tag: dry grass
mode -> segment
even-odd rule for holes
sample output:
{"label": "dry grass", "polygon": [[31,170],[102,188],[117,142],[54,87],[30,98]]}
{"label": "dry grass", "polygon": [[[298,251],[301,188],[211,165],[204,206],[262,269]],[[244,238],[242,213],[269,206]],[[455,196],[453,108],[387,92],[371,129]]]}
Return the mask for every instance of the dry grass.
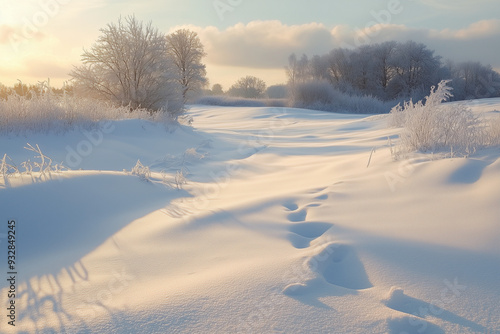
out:
{"label": "dry grass", "polygon": [[172,120],[167,113],[159,112],[153,113],[145,109],[136,109],[132,111],[127,107],[119,107],[100,101],[89,99],[70,96],[56,96],[52,94],[45,94],[28,98],[14,94],[9,96],[6,100],[0,100],[0,133],[52,132],[65,132],[77,126],[85,128],[91,128],[97,125],[101,121],[106,120],[133,119],[142,119],[165,122]]}

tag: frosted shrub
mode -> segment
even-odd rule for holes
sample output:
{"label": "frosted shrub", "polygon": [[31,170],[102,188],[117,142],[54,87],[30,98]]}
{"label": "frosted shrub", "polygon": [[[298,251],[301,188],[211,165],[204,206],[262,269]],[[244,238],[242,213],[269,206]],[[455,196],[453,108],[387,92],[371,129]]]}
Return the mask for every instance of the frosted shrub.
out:
{"label": "frosted shrub", "polygon": [[12,159],[5,154],[1,160],[0,161],[0,181],[4,182],[0,182],[0,188],[2,187],[2,183],[3,183],[3,187],[8,187],[10,186],[9,177],[14,175],[19,174],[19,170],[16,165],[12,162]]}
{"label": "frosted shrub", "polygon": [[133,175],[138,176],[141,180],[146,181],[150,181],[151,177],[151,172],[149,167],[147,166],[145,166],[138,160],[135,166],[132,168],[131,173]]}
{"label": "frosted shrub", "polygon": [[391,125],[403,127],[404,131],[401,135],[401,140],[404,150],[409,152],[417,150],[424,151],[432,151],[443,149],[466,155],[473,153],[484,143],[484,136],[483,129],[479,118],[464,104],[442,104],[452,96],[451,92],[452,88],[448,86],[449,80],[443,80],[437,87],[432,87],[430,94],[426,99],[425,104],[421,101],[414,103],[412,101],[405,103],[403,107],[399,105],[391,109]]}
{"label": "frosted shrub", "polygon": [[6,187],[10,186],[9,177],[22,176],[27,175],[31,177],[32,182],[40,182],[50,180],[52,177],[52,173],[59,173],[62,171],[68,169],[62,164],[53,164],[53,160],[43,153],[38,145],[32,145],[27,142],[27,146],[23,148],[36,154],[34,157],[33,161],[29,160],[23,162],[19,165],[25,170],[20,169],[6,153],[0,161],[0,180],[3,179],[3,185]]}
{"label": "frosted shrub", "polygon": [[187,184],[187,179],[185,170],[181,169],[181,170],[176,171],[176,174],[174,180],[176,187],[178,190],[182,189],[183,184]]}
{"label": "frosted shrub", "polygon": [[389,125],[395,127],[404,127],[406,123],[407,113],[404,111],[409,110],[414,110],[418,109],[423,108],[423,104],[422,101],[417,102],[419,103],[414,104],[412,100],[408,101],[405,101],[403,105],[399,104],[393,108],[392,108],[391,112],[391,116],[389,120]]}

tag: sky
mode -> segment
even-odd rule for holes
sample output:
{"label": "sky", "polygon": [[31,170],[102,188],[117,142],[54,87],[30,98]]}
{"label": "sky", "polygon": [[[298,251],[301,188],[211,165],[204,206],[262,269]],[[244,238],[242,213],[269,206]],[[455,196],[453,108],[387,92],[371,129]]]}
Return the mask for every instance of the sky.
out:
{"label": "sky", "polygon": [[83,48],[90,48],[100,34],[99,30],[120,17],[134,14],[140,21],[150,21],[161,31],[168,33],[186,27],[198,33],[207,53],[205,61],[210,85],[219,83],[226,89],[244,75],[252,75],[264,79],[268,85],[285,83],[286,79],[284,68],[291,53],[313,55],[326,53],[337,47],[353,48],[360,45],[393,40],[402,41],[413,40],[424,43],[445,59],[457,61],[479,61],[500,71],[500,0],[274,0],[139,0],[24,0],[20,1],[0,0],[0,82],[10,87],[20,80],[27,84],[50,79],[53,86],[60,86],[70,78],[68,74],[74,65],[79,65]]}

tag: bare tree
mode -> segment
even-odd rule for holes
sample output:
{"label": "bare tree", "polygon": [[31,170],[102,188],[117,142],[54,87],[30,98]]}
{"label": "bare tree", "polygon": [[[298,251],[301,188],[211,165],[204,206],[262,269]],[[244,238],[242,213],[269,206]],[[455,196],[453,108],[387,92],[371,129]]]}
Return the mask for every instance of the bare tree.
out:
{"label": "bare tree", "polygon": [[75,82],[75,89],[89,96],[110,101],[120,105],[128,105],[132,108],[140,107],[157,110],[164,107],[171,112],[180,112],[183,108],[180,90],[175,79],[173,65],[166,55],[166,41],[165,36],[152,26],[151,22],[144,24],[131,15],[124,19],[120,18],[117,24],[112,23],[100,30],[102,34],[90,50],[84,50],[82,57],[83,65],[74,68],[71,74]]}
{"label": "bare tree", "polygon": [[251,76],[247,76],[242,78],[235,83],[228,91],[228,95],[246,98],[263,98],[266,90],[266,85],[264,81],[258,78]]}
{"label": "bare tree", "polygon": [[201,61],[206,54],[203,46],[196,32],[185,29],[181,29],[167,36],[167,41],[168,47],[167,52],[173,61],[177,72],[179,82],[182,88],[182,95],[185,103],[192,94],[198,92],[207,84],[205,65]]}

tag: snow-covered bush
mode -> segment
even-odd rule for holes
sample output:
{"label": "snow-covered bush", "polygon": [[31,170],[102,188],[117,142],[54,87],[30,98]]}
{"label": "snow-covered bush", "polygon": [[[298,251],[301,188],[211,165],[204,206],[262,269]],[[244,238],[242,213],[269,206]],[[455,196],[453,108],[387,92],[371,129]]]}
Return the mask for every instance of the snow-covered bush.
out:
{"label": "snow-covered bush", "polygon": [[[11,158],[5,154],[4,154],[3,158],[0,161],[0,177],[2,181],[3,179],[3,186],[7,187],[9,184],[8,178],[13,175],[20,174],[20,172],[18,168],[13,162]],[[0,182],[0,186],[2,185]]]}
{"label": "snow-covered bush", "polygon": [[451,92],[452,88],[448,86],[449,80],[442,80],[437,87],[432,87],[430,95],[426,97],[426,101],[412,102],[406,102],[404,106],[398,105],[391,110],[391,125],[405,128],[400,138],[404,151],[408,152],[417,150],[424,151],[433,151],[443,149],[466,155],[473,153],[484,144],[485,135],[481,121],[465,104],[451,104],[443,103],[452,96]]}
{"label": "snow-covered bush", "polygon": [[174,182],[176,187],[176,189],[180,190],[184,184],[188,184],[187,183],[186,171],[183,169],[176,171],[176,174],[174,178]]}
{"label": "snow-covered bush", "polygon": [[[160,174],[161,174],[161,180],[158,179],[158,173],[153,177],[150,167],[142,164],[140,160],[138,160],[135,166],[131,169],[130,174],[139,177],[143,181],[147,182],[160,183],[169,187],[178,189],[178,190],[182,189],[183,185],[187,184],[188,180],[187,177],[188,173],[187,168],[183,167],[177,170],[172,178],[166,171],[162,170]],[[126,170],[123,171],[126,172]]]}
{"label": "snow-covered bush", "polygon": [[149,167],[147,166],[145,166],[138,160],[135,166],[132,168],[131,173],[133,175],[138,176],[141,180],[146,181],[150,181],[151,177],[151,172]]}
{"label": "snow-covered bush", "polygon": [[311,109],[335,112],[343,112],[360,114],[387,113],[394,104],[390,102],[384,102],[372,96],[367,96],[351,95],[340,91],[336,89],[327,81],[311,81],[303,83],[296,84],[292,94],[293,98],[292,105],[294,107]]}

